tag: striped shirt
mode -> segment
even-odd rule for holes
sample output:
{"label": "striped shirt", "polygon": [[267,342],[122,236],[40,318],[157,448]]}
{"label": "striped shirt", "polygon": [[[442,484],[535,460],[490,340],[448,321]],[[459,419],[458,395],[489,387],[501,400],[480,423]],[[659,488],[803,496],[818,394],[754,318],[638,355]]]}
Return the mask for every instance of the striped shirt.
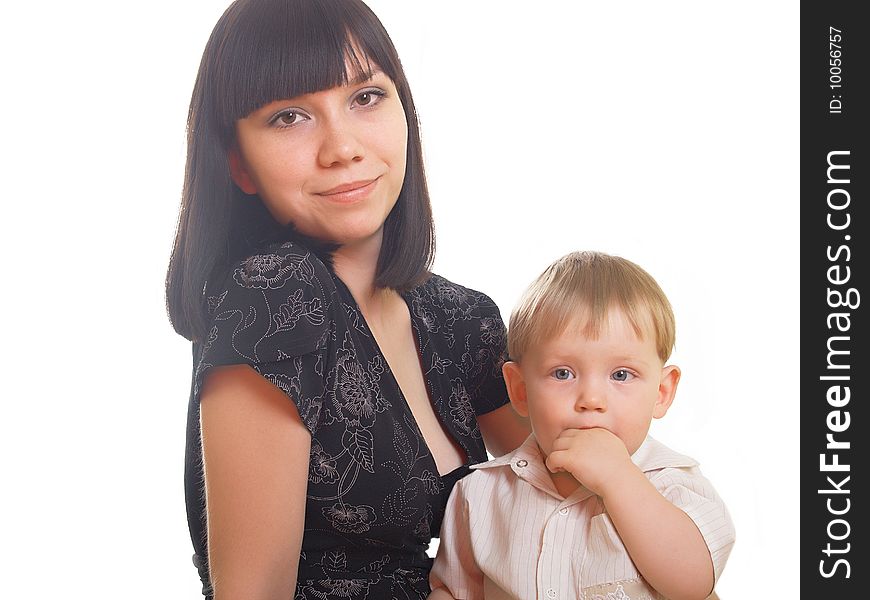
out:
{"label": "striped shirt", "polygon": [[[578,600],[636,600],[662,597],[644,582],[630,558],[599,498],[582,486],[565,499],[555,489],[533,434],[513,453],[473,467],[476,471],[459,482],[452,492],[441,529],[439,550],[430,577],[433,589],[445,585],[457,599]],[[648,436],[631,458],[667,499],[687,513],[698,527],[710,552],[717,581],[734,543],[735,532],[727,509],[694,460],[675,452]]]}

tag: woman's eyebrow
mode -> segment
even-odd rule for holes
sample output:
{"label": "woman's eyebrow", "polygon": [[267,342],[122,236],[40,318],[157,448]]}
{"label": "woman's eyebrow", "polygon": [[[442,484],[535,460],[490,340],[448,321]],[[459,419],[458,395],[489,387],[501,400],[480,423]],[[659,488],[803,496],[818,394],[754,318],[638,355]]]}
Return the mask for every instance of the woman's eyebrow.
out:
{"label": "woman's eyebrow", "polygon": [[382,69],[377,68],[369,72],[364,72],[357,73],[350,81],[349,79],[348,85],[359,85],[367,82],[373,79],[377,75],[382,73]]}

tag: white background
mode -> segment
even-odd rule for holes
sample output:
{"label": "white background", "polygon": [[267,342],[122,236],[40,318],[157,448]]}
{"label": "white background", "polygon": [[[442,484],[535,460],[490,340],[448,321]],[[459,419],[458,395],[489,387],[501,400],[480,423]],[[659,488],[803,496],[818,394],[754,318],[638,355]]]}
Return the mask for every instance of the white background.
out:
{"label": "white background", "polygon": [[[663,3],[370,0],[399,48],[418,105],[438,236],[437,273],[491,295],[507,317],[521,290],[552,260],[574,249],[599,249],[635,260],[656,277],[674,304],[679,330],[674,362],[684,369],[673,410],[651,430],[659,439],[697,459],[730,507],[739,537],[718,589],[724,599],[797,596],[798,530],[798,148],[798,6],[789,2]],[[0,597],[198,598],[198,580],[190,561],[182,482],[186,406],[190,372],[190,345],[172,331],[164,311],[163,282],[181,191],[187,106],[201,52],[226,0],[107,2],[20,3],[0,17],[3,135],[2,293],[4,389],[0,436],[3,490]]]}

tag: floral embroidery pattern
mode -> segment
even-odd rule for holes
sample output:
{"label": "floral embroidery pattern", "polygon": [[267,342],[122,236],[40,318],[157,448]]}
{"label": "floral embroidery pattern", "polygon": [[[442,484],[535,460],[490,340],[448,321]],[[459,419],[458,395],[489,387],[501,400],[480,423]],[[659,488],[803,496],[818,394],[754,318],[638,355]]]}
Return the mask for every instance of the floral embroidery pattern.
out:
{"label": "floral embroidery pattern", "polygon": [[322,323],[324,318],[320,298],[314,298],[309,301],[303,301],[303,290],[297,289],[287,300],[286,302],[280,305],[277,312],[272,316],[276,326],[274,331],[285,331],[293,328],[300,318],[305,318],[311,323],[316,325]]}
{"label": "floral embroidery pattern", "polygon": [[211,296],[207,298],[208,311],[212,315],[220,306],[227,294],[227,291],[224,292],[218,296]]}
{"label": "floral embroidery pattern", "polygon": [[336,482],[339,476],[335,460],[324,451],[321,445],[317,442],[313,441],[309,461],[309,473],[308,480],[313,483],[323,483],[330,484]]}
{"label": "floral embroidery pattern", "polygon": [[651,589],[643,579],[634,579],[597,585],[584,589],[581,594],[582,600],[659,600],[661,597]]}
{"label": "floral embroidery pattern", "polygon": [[334,527],[340,531],[348,533],[361,533],[370,530],[370,523],[374,521],[374,509],[369,506],[353,506],[341,503],[337,503],[329,507],[324,507],[322,510],[325,517],[332,523]]}
{"label": "floral embroidery pattern", "polygon": [[623,587],[621,584],[617,586],[615,591],[606,593],[606,595],[594,594],[592,595],[591,600],[632,600],[624,591]]}
{"label": "floral embroidery pattern", "polygon": [[319,580],[308,580],[297,585],[296,600],[325,600],[329,598],[350,598],[363,599],[368,597],[368,593],[371,582],[364,579],[323,579]]}
{"label": "floral embroidery pattern", "polygon": [[310,283],[314,274],[309,254],[301,254],[290,251],[280,254],[265,254],[252,256],[246,260],[234,271],[234,279],[241,287],[264,289],[279,289],[292,277],[306,283]]}
{"label": "floral embroidery pattern", "polygon": [[431,524],[433,513],[430,505],[427,505],[423,516],[420,520],[415,528],[414,533],[422,538],[431,537]]}
{"label": "floral embroidery pattern", "polygon": [[476,437],[480,436],[473,407],[468,393],[461,379],[455,379],[451,381],[452,391],[449,400],[450,413],[455,423],[464,434]]}
{"label": "floral embroidery pattern", "polygon": [[379,384],[380,376],[385,372],[380,356],[375,356],[365,367],[357,357],[349,331],[345,336],[343,345],[339,352],[336,366],[330,372],[327,382],[327,386],[335,417],[352,427],[369,427],[374,423],[375,415],[386,410],[393,405],[382,396]]}

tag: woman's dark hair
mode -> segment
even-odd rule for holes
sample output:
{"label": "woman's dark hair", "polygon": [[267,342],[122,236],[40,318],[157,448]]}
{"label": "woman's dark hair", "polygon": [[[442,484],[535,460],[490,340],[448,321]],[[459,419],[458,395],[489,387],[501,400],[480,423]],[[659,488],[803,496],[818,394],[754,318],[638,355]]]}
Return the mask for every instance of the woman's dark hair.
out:
{"label": "woman's dark hair", "polygon": [[398,201],[386,220],[375,285],[400,291],[412,288],[427,277],[434,254],[434,230],[424,170],[417,115],[406,77],[390,37],[374,13],[360,0],[236,0],[217,22],[204,51],[190,103],[187,128],[187,160],[179,219],[166,279],[166,294],[169,317],[176,332],[191,340],[203,339],[207,325],[204,292],[209,279],[219,268],[246,257],[265,243],[293,237],[293,230],[277,224],[261,203],[244,194],[231,180],[227,156],[236,143],[235,122],[268,103],[349,83],[360,75],[369,76],[378,67],[394,82],[406,116],[408,131],[406,172]]}

